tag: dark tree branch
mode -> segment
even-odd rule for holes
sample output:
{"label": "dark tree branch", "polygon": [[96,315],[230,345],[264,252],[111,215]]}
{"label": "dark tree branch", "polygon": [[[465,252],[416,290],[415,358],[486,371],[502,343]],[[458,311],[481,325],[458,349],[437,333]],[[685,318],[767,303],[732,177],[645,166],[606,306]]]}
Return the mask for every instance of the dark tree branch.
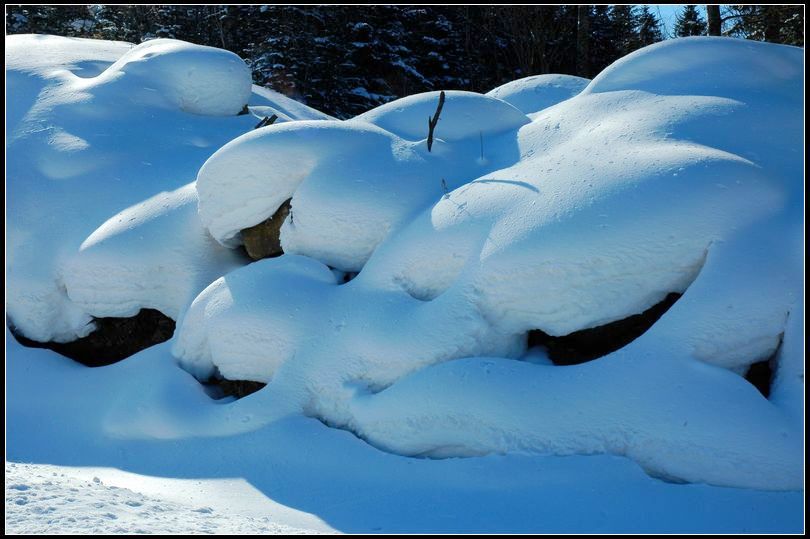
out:
{"label": "dark tree branch", "polygon": [[439,119],[440,114],[445,100],[445,92],[441,90],[440,94],[437,108],[435,113],[433,117],[429,117],[429,131],[428,135],[427,142],[428,151],[430,152],[432,147],[434,131]]}
{"label": "dark tree branch", "polygon": [[253,128],[256,129],[271,125],[278,119],[277,115],[273,114],[271,117],[265,117]]}

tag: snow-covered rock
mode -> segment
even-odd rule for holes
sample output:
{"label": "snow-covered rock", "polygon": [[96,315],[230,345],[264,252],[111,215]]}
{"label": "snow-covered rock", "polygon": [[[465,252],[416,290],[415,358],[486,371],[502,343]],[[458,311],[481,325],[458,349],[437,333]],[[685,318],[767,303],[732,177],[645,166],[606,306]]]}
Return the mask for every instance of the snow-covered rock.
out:
{"label": "snow-covered rock", "polygon": [[249,70],[239,58],[229,52],[172,40],[155,40],[136,46],[126,43],[30,35],[6,36],[7,116],[7,255],[7,313],[9,323],[25,336],[38,341],[69,341],[93,331],[93,316],[129,316],[142,307],[156,306],[175,317],[209,281],[233,268],[239,257],[208,239],[195,214],[196,198],[193,187],[186,187],[212,152],[229,140],[255,127],[254,115],[237,115],[245,104],[285,111],[290,119],[325,116],[270,91],[251,90]]}
{"label": "snow-covered rock", "polygon": [[590,81],[577,76],[556,74],[544,74],[531,76],[509,82],[489,91],[485,95],[505,101],[509,103],[526,114],[535,113],[577,95],[587,86]]}
{"label": "snow-covered rock", "polygon": [[[640,50],[607,68],[579,94],[528,116],[501,98],[449,91],[431,153],[426,149],[427,117],[435,112],[437,93],[408,97],[342,123],[262,91],[251,92],[244,66],[231,53],[162,39],[135,47],[73,40],[25,36],[7,38],[10,119],[8,123],[8,322],[33,340],[70,340],[92,330],[92,316],[128,316],[147,306],[179,318],[181,325],[171,349],[183,367],[201,379],[217,374],[269,384],[238,406],[217,406],[197,415],[207,398],[187,375],[178,376],[157,352],[142,356],[165,383],[152,385],[137,362],[115,366],[135,378],[111,383],[104,372],[82,382],[105,380],[96,397],[116,400],[113,409],[93,409],[82,429],[120,438],[183,439],[244,434],[293,414],[341,427],[390,452],[437,457],[514,453],[545,455],[611,454],[629,457],[657,478],[782,491],[802,488],[804,384],[803,321],[803,51],[797,48],[719,38],[673,40]],[[554,337],[598,326],[644,311],[674,291],[684,296],[641,337],[604,358],[574,367],[553,367],[539,353],[525,362],[527,332],[538,329]],[[266,219],[291,197],[291,212],[280,229],[284,256],[240,267],[240,231]],[[769,400],[741,377],[751,364],[765,360],[776,367]],[[279,112],[277,124],[253,131],[258,117]],[[343,285],[336,270],[361,271]],[[253,114],[236,115],[247,101]]]}
{"label": "snow-covered rock", "polygon": [[155,39],[143,43],[131,49],[98,77],[91,79],[90,88],[108,86],[110,93],[121,95],[121,84],[126,88],[128,101],[135,105],[153,107],[168,106],[188,113],[217,116],[237,115],[248,102],[252,87],[250,70],[240,58],[232,52],[205,46],[195,45],[172,39]]}
{"label": "snow-covered rock", "polygon": [[[271,217],[285,200],[292,198],[291,212],[281,229],[281,242],[285,252],[307,255],[345,271],[359,271],[380,242],[415,213],[450,190],[480,175],[503,166],[517,158],[515,129],[529,120],[506,103],[480,96],[476,101],[465,94],[464,99],[496,105],[520,117],[511,130],[487,134],[482,148],[482,138],[477,130],[472,137],[451,142],[437,140],[430,153],[423,141],[410,141],[365,121],[300,122],[269,126],[246,134],[232,141],[216,152],[200,170],[197,180],[200,219],[215,239],[226,246],[235,247],[241,243],[240,231]],[[456,100],[447,99],[441,121],[452,125],[450,112]]]}
{"label": "snow-covered rock", "polygon": [[[801,318],[802,124],[802,49],[727,39],[693,38],[643,48],[605,70],[579,95],[533,115],[533,121],[516,131],[514,124],[489,142],[487,154],[500,155],[501,163],[446,194],[436,193],[422,208],[409,202],[410,218],[380,236],[359,276],[342,287],[326,279],[327,267],[284,257],[233,273],[250,277],[254,298],[233,290],[227,276],[197,298],[182,323],[174,351],[182,362],[271,382],[266,390],[331,425],[341,426],[390,451],[414,455],[453,456],[517,451],[544,454],[611,453],[629,456],[654,475],[679,480],[755,488],[794,489],[802,486],[802,432],[791,419],[804,404],[796,392],[798,351],[791,343],[778,353],[779,397],[770,403],[740,376],[747,366],[775,353],[787,320]],[[458,141],[446,139],[433,157],[397,139],[416,136],[416,124],[376,122],[394,132],[359,127],[363,117],[341,124],[279,126],[232,143],[234,148],[266,137],[285,152],[302,151],[300,173],[279,199],[292,195],[293,213],[281,231],[284,248],[341,268],[340,250],[356,253],[355,234],[333,234],[361,210],[340,214],[336,207],[373,210],[402,184],[387,185],[382,170],[395,177],[407,170],[418,179],[451,163],[468,168],[476,145],[463,121]],[[685,294],[643,337],[601,360],[569,368],[514,362],[525,350],[525,333],[533,328],[559,336],[642,312],[674,291]],[[284,353],[270,358],[236,342],[282,342]],[[307,245],[295,242],[296,229],[306,229]],[[772,77],[761,77],[758,67],[767,64]],[[356,234],[367,234],[372,222],[363,222]],[[258,198],[249,186],[243,204]]]}
{"label": "snow-covered rock", "polygon": [[96,316],[131,316],[143,308],[153,308],[177,320],[181,309],[192,302],[197,293],[218,277],[247,263],[239,252],[220,247],[200,225],[198,220],[196,191],[192,183],[173,191],[159,193],[114,215],[85,239],[77,253],[64,263],[63,279],[70,300],[81,309]]}

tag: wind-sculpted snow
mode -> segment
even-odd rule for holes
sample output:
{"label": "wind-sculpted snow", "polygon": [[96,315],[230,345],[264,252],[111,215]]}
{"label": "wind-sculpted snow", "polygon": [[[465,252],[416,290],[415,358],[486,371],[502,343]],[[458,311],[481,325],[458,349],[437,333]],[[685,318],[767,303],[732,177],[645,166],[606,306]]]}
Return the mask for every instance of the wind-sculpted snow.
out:
{"label": "wind-sculpted snow", "polygon": [[[439,457],[514,452],[563,455],[609,453],[631,457],[653,475],[673,480],[765,489],[801,489],[804,435],[801,427],[803,360],[797,338],[802,317],[802,49],[726,39],[694,38],[647,47],[610,66],[579,95],[533,115],[531,123],[497,128],[498,136],[483,137],[459,119],[458,138],[448,136],[429,153],[408,124],[375,120],[376,127],[364,127],[363,117],[344,123],[299,123],[259,130],[221,149],[199,173],[200,215],[217,240],[228,243],[239,229],[272,215],[274,206],[292,195],[292,211],[281,231],[284,257],[253,264],[218,279],[188,308],[172,351],[198,377],[217,370],[227,376],[270,382],[262,392],[332,426],[348,429],[376,446],[396,453]],[[685,294],[650,330],[627,346],[596,361],[569,368],[514,361],[525,352],[527,331],[534,329],[558,336],[612,322],[646,310],[672,292]],[[771,402],[740,376],[749,365],[771,357],[777,362]],[[363,272],[347,284],[338,285],[326,265]],[[447,101],[439,125],[454,133],[452,99]],[[226,175],[237,155],[251,157],[245,168]],[[443,194],[440,178],[453,190]],[[482,134],[489,116],[481,113]],[[768,65],[767,78],[757,68]]]}
{"label": "wind-sculpted snow", "polygon": [[325,117],[320,113],[267,90],[252,92],[249,68],[233,53],[174,40],[153,40],[137,46],[127,43],[33,35],[15,35],[6,37],[7,117],[7,311],[9,323],[25,336],[38,341],[69,341],[93,331],[92,316],[130,316],[143,307],[158,307],[175,317],[209,281],[237,266],[242,257],[211,241],[197,219],[194,187],[184,187],[194,180],[199,167],[217,147],[254,127],[259,118],[251,114],[237,115],[247,103],[258,106],[257,116],[268,109],[284,111],[292,119]]}
{"label": "wind-sculpted snow", "polygon": [[491,90],[485,95],[505,101],[527,114],[535,113],[577,95],[587,86],[590,80],[570,75],[546,74],[532,76],[512,81]]}

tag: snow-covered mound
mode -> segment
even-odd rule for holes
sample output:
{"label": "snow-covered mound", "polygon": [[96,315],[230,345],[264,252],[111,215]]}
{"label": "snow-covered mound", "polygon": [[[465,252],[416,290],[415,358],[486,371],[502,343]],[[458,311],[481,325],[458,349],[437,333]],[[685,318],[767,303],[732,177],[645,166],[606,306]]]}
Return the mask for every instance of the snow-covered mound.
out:
{"label": "snow-covered mound", "polygon": [[526,77],[509,82],[489,91],[485,95],[506,101],[526,114],[534,113],[568,99],[580,93],[588,84],[590,80],[575,76],[558,74],[545,74]]}
{"label": "snow-covered mound", "polygon": [[[502,101],[472,92],[460,91],[446,91],[446,100],[441,112],[434,136],[447,141],[455,141],[480,135],[488,135],[516,129],[530,121],[519,110]],[[418,141],[427,138],[427,119],[436,112],[440,94],[439,90],[409,96],[387,103],[355,117],[352,122],[362,121],[378,126],[407,140]]]}
{"label": "snow-covered mound", "polygon": [[71,301],[84,311],[100,317],[135,315],[141,308],[154,308],[175,319],[196,294],[221,275],[244,264],[245,260],[238,252],[220,247],[200,225],[198,220],[196,191],[192,183],[170,192],[162,192],[113,216],[92,233],[80,246],[79,253],[66,261],[63,277]]}
{"label": "snow-covered mound", "polygon": [[[507,165],[517,158],[516,129],[529,121],[527,117],[504,102],[465,92],[451,93],[444,106],[439,124],[453,138],[452,142],[437,139],[430,153],[424,141],[428,129],[411,141],[359,118],[346,122],[301,122],[264,128],[244,135],[224,146],[207,161],[198,174],[199,212],[202,223],[220,243],[233,247],[242,242],[238,231],[257,224],[273,215],[285,200],[292,198],[292,212],[281,229],[281,242],[285,252],[311,256],[346,271],[358,271],[389,232],[446,192],[480,175]],[[471,130],[467,119],[476,103],[485,109],[498,108],[502,115],[481,117],[482,130]],[[404,135],[408,131],[391,125],[411,117],[410,113],[399,116],[394,109],[379,116],[383,124]],[[428,102],[422,94],[416,102],[419,107]],[[431,94],[430,102],[435,109],[437,99]]]}
{"label": "snow-covered mound", "polygon": [[[797,489],[802,487],[803,435],[801,426],[803,367],[797,343],[801,313],[803,52],[797,48],[727,39],[696,38],[671,41],[642,49],[606,69],[581,94],[537,114],[519,130],[517,118],[497,136],[485,138],[485,159],[475,159],[479,144],[469,122],[427,155],[418,141],[417,121],[393,109],[372,119],[380,129],[360,128],[362,116],[345,124],[275,126],[232,143],[233,157],[266,137],[265,149],[280,148],[267,167],[244,185],[267,181],[266,199],[283,183],[294,208],[281,233],[285,249],[320,261],[284,257],[242,269],[213,283],[194,303],[183,320],[173,352],[196,373],[214,370],[271,383],[265,391],[330,425],[345,427],[378,446],[402,454],[444,456],[513,452],[552,454],[611,453],[631,457],[654,475],[678,480],[767,489]],[[597,361],[568,368],[519,363],[529,329],[559,336],[615,321],[646,310],[672,292],[685,294],[641,339]],[[447,174],[452,192],[410,199],[387,231],[366,230],[385,221],[363,219],[385,203]],[[222,212],[216,200],[237,185],[205,170],[215,164],[216,155],[204,166],[198,181],[201,215],[237,214],[237,194]],[[741,377],[748,365],[773,357],[776,375],[769,402]],[[326,264],[352,270],[369,257],[358,277],[342,287],[331,281]],[[247,206],[260,195],[248,186],[241,202]],[[265,204],[253,219],[272,214],[272,204]],[[239,224],[236,218],[229,232],[214,235],[224,242]],[[422,117],[433,114],[427,100],[419,110]],[[768,64],[770,77],[762,77],[759,67]]]}
{"label": "snow-covered mound", "polygon": [[221,116],[230,116],[238,114],[248,102],[251,92],[251,73],[247,65],[236,54],[220,49],[190,44],[172,39],[154,39],[134,47],[96,78],[92,79],[92,88],[109,84],[109,92],[120,95],[120,85],[126,85],[129,102],[138,105],[156,107],[165,106],[194,114]]}
{"label": "snow-covered mound", "polygon": [[193,187],[181,188],[193,181],[201,164],[223,143],[253,128],[257,120],[252,114],[237,115],[246,103],[286,111],[290,119],[323,117],[306,106],[291,106],[288,99],[271,92],[252,92],[249,70],[239,58],[229,52],[172,40],[155,40],[140,45],[49,36],[17,35],[6,37],[7,113],[7,313],[9,323],[30,339],[70,341],[93,330],[92,316],[128,316],[141,307],[158,306],[175,317],[209,281],[235,267],[238,257],[209,239],[192,210],[197,202]]}
{"label": "snow-covered mound", "polygon": [[803,87],[802,66],[798,61],[801,57],[801,49],[766,45],[755,41],[734,41],[723,38],[705,37],[691,37],[674,40],[667,40],[654,45],[655,54],[651,54],[648,48],[620,59],[593,79],[584,93],[606,92],[620,90],[639,90],[664,95],[679,95],[686,94],[731,97],[743,97],[762,106],[766,106],[768,101],[785,99],[795,101],[796,93]]}

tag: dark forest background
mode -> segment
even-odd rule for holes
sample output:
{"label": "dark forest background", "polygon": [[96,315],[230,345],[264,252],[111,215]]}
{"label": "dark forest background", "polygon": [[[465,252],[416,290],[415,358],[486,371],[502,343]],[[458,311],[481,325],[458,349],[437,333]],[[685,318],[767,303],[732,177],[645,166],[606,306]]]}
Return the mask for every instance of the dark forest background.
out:
{"label": "dark forest background", "polygon": [[562,73],[591,78],[616,59],[642,47],[670,37],[697,35],[722,35],[803,46],[804,6],[684,6],[671,35],[664,35],[658,17],[646,6],[611,5],[557,6],[287,6],[270,5],[222,6],[149,5],[6,6],[6,33],[38,33],[139,42],[163,36],[224,48],[239,54],[253,68],[254,82],[274,89],[339,118],[347,118],[401,96],[436,89],[459,89],[485,92],[508,81],[533,74]]}

